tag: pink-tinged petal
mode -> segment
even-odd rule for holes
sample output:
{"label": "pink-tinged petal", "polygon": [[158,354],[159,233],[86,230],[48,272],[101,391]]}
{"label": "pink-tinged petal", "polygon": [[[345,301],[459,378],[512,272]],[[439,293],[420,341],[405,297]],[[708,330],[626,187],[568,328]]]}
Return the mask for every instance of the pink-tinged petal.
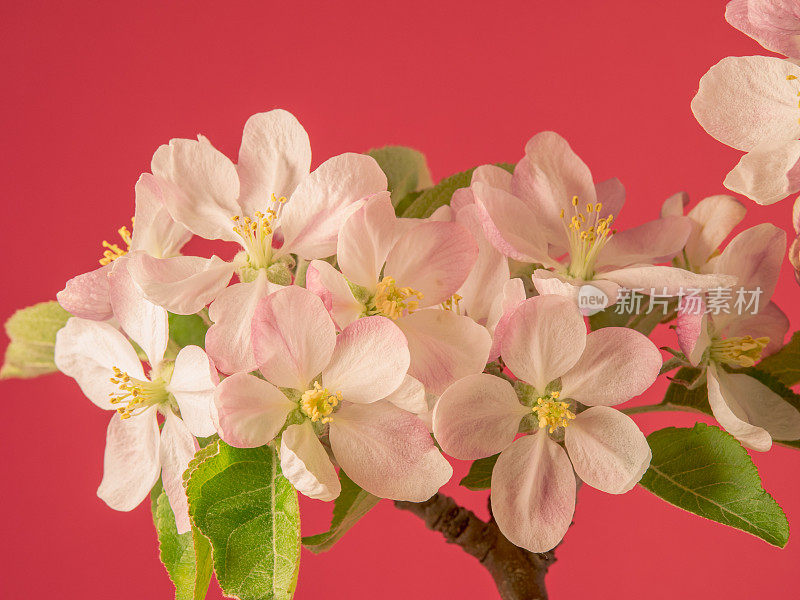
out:
{"label": "pink-tinged petal", "polygon": [[471,188],[460,188],[455,191],[451,199],[450,206],[453,213],[456,214],[462,209],[475,203],[475,198],[474,193]]}
{"label": "pink-tinged petal", "polygon": [[492,473],[491,504],[493,514],[501,531],[513,543],[532,552],[545,552],[556,546],[566,533],[572,520],[575,505],[576,481],[572,466],[566,452],[548,437],[544,430],[534,435],[525,436],[515,441],[499,457]]}
{"label": "pink-tinged petal", "polygon": [[158,480],[161,469],[159,457],[159,430],[156,410],[152,408],[144,413],[124,420],[117,414],[112,417],[107,430],[103,478],[97,492],[98,497],[114,510],[130,511],[141,503]]}
{"label": "pink-tinged petal", "polygon": [[338,497],[341,491],[341,485],[333,465],[325,449],[318,439],[310,422],[306,421],[302,424],[290,425],[282,435],[280,450],[281,471],[298,491],[311,498],[324,501],[331,501]]}
{"label": "pink-tinged petal", "polygon": [[492,345],[487,363],[492,362],[498,358],[500,351],[500,341],[506,328],[510,316],[515,308],[526,299],[525,285],[521,278],[514,278],[507,281],[504,285],[501,293],[497,295],[491,306],[487,320],[486,327],[492,336]]}
{"label": "pink-tinged petal", "polygon": [[795,233],[800,237],[800,196],[795,201],[793,206],[792,213],[792,222]]}
{"label": "pink-tinged petal", "polygon": [[462,298],[460,306],[470,317],[482,324],[486,323],[494,300],[510,276],[508,262],[505,256],[495,249],[485,236],[478,212],[478,207],[471,205],[458,212],[455,220],[467,229],[472,235],[478,245],[478,252],[477,259],[467,278],[457,292]]}
{"label": "pink-tinged petal", "polygon": [[678,311],[675,330],[680,348],[692,365],[697,366],[700,362],[711,341],[708,329],[708,317],[705,313],[705,303],[701,302],[700,306],[694,307],[687,306]]}
{"label": "pink-tinged petal", "polygon": [[178,535],[192,530],[188,509],[188,501],[183,485],[183,474],[199,446],[186,424],[171,412],[167,412],[164,425],[162,429],[159,450],[162,482],[169,501],[170,506],[175,516]]}
{"label": "pink-tinged petal", "polygon": [[738,164],[725,178],[724,184],[728,189],[746,196],[761,205],[770,205],[800,191],[800,140],[767,141],[755,147],[741,158]]}
{"label": "pink-tinged petal", "polygon": [[147,299],[173,313],[186,315],[195,314],[211,302],[225,289],[231,278],[235,269],[234,265],[214,256],[209,259],[192,256],[179,256],[168,258],[156,258],[144,253],[134,253],[128,259],[128,268],[131,275]]}
{"label": "pink-tinged petal", "polygon": [[701,200],[687,215],[693,223],[693,229],[686,243],[685,252],[690,264],[695,267],[700,267],[706,263],[733,230],[742,220],[746,213],[746,208],[735,198],[725,195],[716,195]]}
{"label": "pink-tinged petal", "polygon": [[399,387],[383,399],[384,400],[391,403],[401,409],[414,414],[420,415],[428,412],[429,408],[424,387],[421,382],[410,376],[406,375]]}
{"label": "pink-tinged petal", "polygon": [[268,112],[255,114],[248,119],[244,127],[236,168],[241,186],[239,202],[244,213],[251,215],[258,211],[264,212],[269,207],[272,194],[279,198],[290,196],[302,179],[309,174],[311,159],[311,149],[308,135],[302,126],[292,114],[284,110],[277,109]]}
{"label": "pink-tinged petal", "polygon": [[605,265],[624,266],[636,263],[643,263],[660,262],[668,260],[683,249],[692,230],[691,221],[686,217],[667,217],[654,220],[620,232],[612,236],[606,245],[600,252],[597,261],[598,266]]}
{"label": "pink-tinged petal", "polygon": [[633,290],[639,289],[647,293],[653,292],[660,295],[675,296],[687,293],[692,289],[706,290],[719,287],[732,287],[736,282],[736,278],[730,275],[718,274],[697,274],[679,268],[659,265],[647,265],[643,266],[632,266],[601,273],[595,277],[611,281],[626,289]]}
{"label": "pink-tinged petal", "polygon": [[280,225],[284,238],[284,244],[281,249],[282,254],[294,253],[307,260],[322,258],[332,255],[336,252],[338,234],[347,218],[360,207],[362,199],[387,189],[387,180],[377,163],[371,156],[347,153],[328,159],[300,183],[283,208],[280,217]]}
{"label": "pink-tinged petal", "polygon": [[722,143],[746,152],[763,142],[797,139],[800,135],[800,124],[797,117],[797,90],[796,81],[787,81],[787,76],[800,77],[800,67],[782,59],[762,56],[726,57],[710,69],[700,80],[698,93],[692,101],[691,108],[700,125],[711,135]]}
{"label": "pink-tinged petal", "polygon": [[123,334],[109,324],[76,318],[71,318],[63,328],[57,332],[54,356],[54,362],[60,371],[76,380],[82,391],[93,403],[104,409],[113,410],[117,407],[110,402],[110,395],[120,391],[118,386],[109,380],[114,376],[113,367],[117,367],[134,378],[142,380],[145,378],[141,363],[133,347]]}
{"label": "pink-tinged petal", "polygon": [[652,454],[646,439],[634,421],[628,416],[612,408],[605,406],[596,406],[581,413],[565,429],[565,445],[576,474],[587,484],[601,491],[612,494],[622,494],[632,489],[648,469]]}
{"label": "pink-tinged petal", "polygon": [[781,229],[769,223],[762,223],[740,233],[732,239],[720,256],[713,261],[714,272],[736,276],[737,286],[750,290],[761,289],[760,301],[762,306],[766,305],[773,294],[780,274],[780,270],[786,250],[786,233]]}
{"label": "pink-tinged petal", "polygon": [[339,328],[344,328],[361,316],[365,309],[363,305],[355,299],[346,278],[329,263],[321,260],[315,260],[309,264],[306,274],[306,289],[319,296]]}
{"label": "pink-tinged petal", "polygon": [[723,336],[727,338],[749,335],[754,338],[767,337],[771,340],[762,352],[762,357],[772,354],[783,347],[783,340],[791,325],[787,316],[775,303],[770,302],[755,314],[745,314],[730,321],[723,331]]}
{"label": "pink-tinged petal", "polygon": [[537,217],[537,234],[546,237],[551,244],[562,246],[567,242],[560,213],[564,209],[568,215],[573,212],[572,200],[574,196],[578,197],[580,205],[595,204],[597,200],[596,191],[590,170],[571,148],[566,140],[554,132],[542,132],[530,139],[526,145],[525,156],[516,166],[512,182],[512,192],[534,211]]}
{"label": "pink-tinged petal", "polygon": [[471,183],[483,183],[492,187],[511,192],[512,182],[512,174],[505,169],[494,165],[483,165],[476,167],[472,174]]}
{"label": "pink-tinged petal", "polygon": [[259,302],[278,286],[268,282],[266,275],[262,270],[253,282],[235,284],[223,290],[209,307],[209,317],[214,323],[207,331],[205,342],[206,351],[218,369],[223,373],[248,372],[255,370],[258,365],[254,352],[251,337],[251,325]]}
{"label": "pink-tinged petal", "polygon": [[400,237],[388,254],[384,274],[393,277],[399,287],[410,287],[422,293],[420,307],[434,306],[443,302],[452,296],[466,280],[478,256],[478,246],[470,234],[461,224],[446,222],[423,222]]}
{"label": "pink-tinged petal", "polygon": [[726,5],[725,19],[734,27],[757,41],[768,50],[794,58],[800,58],[800,5],[794,0],[733,0]]}
{"label": "pink-tinged petal", "polygon": [[338,241],[337,260],[341,270],[351,282],[373,290],[380,277],[380,273],[393,242],[397,221],[389,192],[382,192],[373,196],[359,209],[348,218],[341,230]]}
{"label": "pink-tinged petal", "polygon": [[411,357],[411,364],[407,373],[422,382],[428,392],[434,394],[441,394],[451,383],[468,375],[481,372],[485,367],[491,345],[491,337],[487,330],[469,318],[446,310],[426,309],[398,319],[396,323],[406,336]]}
{"label": "pink-tinged petal", "polygon": [[563,297],[552,295],[545,295],[531,298],[520,304],[512,314],[501,342],[501,356],[515,376],[531,384],[539,391],[543,392],[548,383],[562,376],[578,362],[586,345],[586,325],[575,303]]}
{"label": "pink-tinged petal", "polygon": [[621,327],[606,327],[587,334],[585,349],[580,359],[562,378],[562,397],[574,399],[588,406],[614,406],[641,394],[653,384],[658,376],[662,363],[662,356],[656,345],[644,335],[634,330]]}
{"label": "pink-tinged petal", "polygon": [[360,487],[381,498],[418,502],[425,501],[452,477],[452,467],[436,448],[425,424],[416,416],[384,401],[368,405],[347,404],[337,411],[330,427],[330,441],[333,454],[343,470]]}
{"label": "pink-tinged petal", "polygon": [[212,420],[211,413],[216,387],[219,383],[219,377],[213,364],[201,347],[189,345],[180,350],[175,360],[173,374],[166,389],[174,396],[180,410],[181,418],[193,435],[200,437],[212,436],[215,431],[215,426]]}
{"label": "pink-tinged petal", "polygon": [[436,221],[449,222],[454,220],[454,212],[449,205],[443,205],[434,210],[434,212],[426,219],[429,221]]}
{"label": "pink-tinged petal", "polygon": [[795,278],[798,284],[800,284],[800,236],[799,238],[794,239],[790,245],[788,252],[788,259],[795,271]]}
{"label": "pink-tinged petal", "polygon": [[[525,262],[541,262],[549,260],[546,237],[538,233],[539,220],[536,214],[523,201],[506,191],[477,182],[472,187],[476,203],[487,239],[503,254],[513,259]],[[566,237],[562,230],[562,236]]]}
{"label": "pink-tinged petal", "polygon": [[682,216],[684,215],[684,209],[690,202],[688,194],[685,192],[679,192],[666,199],[662,205],[661,212],[661,217]]}
{"label": "pink-tinged petal", "polygon": [[336,343],[335,325],[319,297],[307,290],[296,286],[289,286],[270,294],[259,303],[252,319],[252,340],[257,365],[266,379],[278,386],[306,390],[310,381],[329,365]]}
{"label": "pink-tinged petal", "polygon": [[473,460],[487,457],[501,452],[513,442],[522,418],[531,411],[520,403],[514,390],[509,382],[489,374],[480,373],[465,377],[448,387],[438,400],[433,415],[433,427],[434,435],[445,453],[462,460]]}
{"label": "pink-tinged petal", "polygon": [[297,404],[291,401],[275,386],[257,377],[244,373],[236,373],[220,382],[216,389],[214,397],[214,406],[218,432],[223,441],[234,447],[259,447],[273,440],[282,428],[289,413],[297,408]]}
{"label": "pink-tinged petal", "polygon": [[168,317],[166,310],[146,299],[141,290],[128,272],[128,260],[124,258],[116,260],[109,276],[109,296],[114,314],[122,329],[146,354],[150,363],[154,368],[163,358],[169,338]]}
{"label": "pink-tinged petal", "polygon": [[601,203],[600,215],[605,216],[612,215],[617,218],[624,205],[626,193],[624,186],[618,178],[611,178],[595,185],[596,196],[597,202]]}
{"label": "pink-tinged petal", "polygon": [[619,293],[619,287],[616,283],[602,279],[585,280],[566,277],[560,274],[543,269],[536,269],[533,274],[533,284],[540,295],[556,295],[571,299],[577,306],[579,297],[586,294],[585,286],[594,287],[599,298],[601,293],[606,297],[605,306],[598,306],[598,310],[617,302]]}
{"label": "pink-tinged petal", "polygon": [[749,422],[747,414],[737,402],[739,399],[729,385],[735,382],[726,378],[724,371],[719,370],[712,364],[708,366],[707,375],[708,397],[712,413],[721,426],[738,440],[746,447],[759,451],[766,451],[771,448],[772,438],[766,430]]}
{"label": "pink-tinged petal", "polygon": [[104,321],[110,319],[113,315],[109,295],[109,288],[108,275],[113,265],[109,264],[89,272],[74,277],[67,282],[64,289],[57,293],[57,300],[62,307],[73,315],[80,318],[98,321]]}
{"label": "pink-tinged petal", "polygon": [[141,175],[135,186],[135,215],[130,252],[141,251],[156,257],[168,257],[177,255],[182,247],[191,239],[192,233],[182,225],[174,221],[167,210],[164,203],[162,190],[156,177],[148,173]]}
{"label": "pink-tinged petal", "polygon": [[198,140],[174,139],[167,145],[160,146],[152,158],[151,171],[159,179],[163,201],[171,217],[197,235],[208,239],[237,240],[231,218],[241,212],[237,200],[240,189],[238,177],[234,163],[213,147],[206,137],[198,136]]}
{"label": "pink-tinged petal", "polygon": [[388,317],[372,316],[357,320],[349,325],[337,336],[334,350],[329,363],[322,371],[323,384],[333,392],[340,392],[345,400],[356,403],[369,403],[382,399],[397,389],[403,381],[410,363],[408,344],[402,331]]}

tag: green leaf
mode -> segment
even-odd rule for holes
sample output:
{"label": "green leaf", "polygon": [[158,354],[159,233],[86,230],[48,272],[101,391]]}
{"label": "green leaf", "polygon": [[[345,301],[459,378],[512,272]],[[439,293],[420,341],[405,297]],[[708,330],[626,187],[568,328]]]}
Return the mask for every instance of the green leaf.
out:
{"label": "green leaf", "polygon": [[191,315],[181,315],[169,313],[169,331],[170,339],[176,343],[180,348],[190,345],[195,345],[203,348],[205,345],[205,337],[208,326],[200,316],[195,314]]}
{"label": "green leaf", "polygon": [[172,509],[169,504],[168,498],[159,481],[151,493],[151,506],[159,543],[160,557],[175,587],[175,600],[201,600],[205,598],[213,571],[210,545],[207,539],[195,529],[190,532],[178,534]]}
{"label": "green leaf", "polygon": [[64,326],[71,315],[55,301],[39,303],[17,311],[6,321],[5,327],[10,343],[6,351],[4,364],[0,370],[0,379],[13,378],[31,378],[57,371],[54,361],[54,351],[56,334]]}
{"label": "green leaf", "polygon": [[[425,190],[406,208],[402,212],[398,211],[398,215],[407,218],[426,218],[432,215],[437,208],[449,204],[453,194],[457,189],[469,187],[471,182],[472,174],[475,168],[458,173],[444,179],[431,188]],[[514,165],[499,162],[498,166],[512,173]]]}
{"label": "green leaf", "polygon": [[268,446],[250,449],[235,448],[217,440],[198,452],[184,475],[192,522],[211,542],[216,575],[224,593],[243,600],[287,600],[292,598],[297,581],[300,555],[300,525],[297,493],[281,473],[276,451]]}
{"label": "green leaf", "polygon": [[758,537],[775,546],[785,547],[789,536],[789,525],[783,510],[763,488],[757,470],[747,452],[734,437],[716,427],[698,423],[692,428],[667,428],[651,433],[647,439],[653,454],[650,467],[640,482],[642,486],[669,503],[700,516],[744,531]]}
{"label": "green leaf", "polygon": [[397,206],[398,202],[410,193],[425,188],[430,187],[433,183],[425,156],[420,152],[411,148],[400,146],[386,146],[381,148],[373,149],[365,153],[375,159],[387,177],[389,190],[391,195],[393,205]]}
{"label": "green leaf", "polygon": [[785,385],[790,387],[800,382],[800,331],[796,331],[793,335],[790,341],[779,351],[765,358],[759,363],[757,368],[772,375]]}
{"label": "green leaf", "polygon": [[491,477],[494,466],[499,456],[499,454],[476,460],[473,462],[467,475],[462,479],[459,484],[471,490],[476,491],[488,489],[491,487]]}
{"label": "green leaf", "polygon": [[335,501],[331,526],[329,531],[303,538],[303,545],[312,552],[319,553],[328,551],[348,530],[374,507],[381,499],[367,492],[351,481],[344,471],[340,469],[339,476],[342,491]]}

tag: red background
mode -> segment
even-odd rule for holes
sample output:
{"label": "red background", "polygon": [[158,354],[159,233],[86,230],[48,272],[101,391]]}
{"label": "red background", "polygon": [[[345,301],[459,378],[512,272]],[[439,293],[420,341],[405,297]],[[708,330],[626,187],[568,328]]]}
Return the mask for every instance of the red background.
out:
{"label": "red background", "polygon": [[[695,199],[723,191],[721,180],[738,155],[709,138],[693,120],[688,104],[703,72],[725,55],[761,53],[761,48],[723,22],[724,3],[719,0],[522,2],[459,3],[291,2],[72,3],[3,0],[0,18],[2,157],[0,164],[0,274],[3,285],[0,314],[4,320],[14,309],[54,297],[65,280],[96,265],[100,244],[133,214],[133,184],[157,146],[172,137],[192,137],[200,131],[234,157],[244,121],[252,113],[283,106],[296,114],[310,133],[316,163],[333,154],[395,143],[424,150],[436,179],[481,163],[519,159],[525,141],[538,130],[553,129],[566,136],[600,179],[618,175],[629,189],[622,225],[637,224],[656,215],[662,199],[683,188]],[[0,598],[168,598],[172,589],[158,559],[147,503],[129,514],[110,511],[97,497],[107,416],[82,397],[76,385],[60,375],[35,380],[2,382],[0,565]],[[797,538],[781,551],[755,538],[679,511],[638,488],[623,497],[608,496],[583,486],[574,522],[548,578],[553,598],[784,598],[792,596],[800,550]],[[384,502],[326,555],[304,554],[297,598],[496,598],[492,581],[473,559],[423,528],[422,523]],[[792,528],[800,531],[800,453],[780,447],[755,458],[767,488],[787,511]],[[798,328],[800,295],[787,266],[776,296]],[[769,220],[789,227],[790,200],[769,208],[749,204],[748,224]],[[303,501],[304,533],[323,529],[331,507]],[[636,417],[645,431],[696,420],[688,415],[659,414]],[[450,486],[446,490],[484,515],[485,495]],[[656,402],[664,384],[647,397]]]}

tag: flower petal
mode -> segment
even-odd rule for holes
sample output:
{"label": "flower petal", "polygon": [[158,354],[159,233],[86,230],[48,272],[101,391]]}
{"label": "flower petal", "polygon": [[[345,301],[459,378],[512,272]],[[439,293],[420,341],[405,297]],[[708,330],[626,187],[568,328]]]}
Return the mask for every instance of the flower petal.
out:
{"label": "flower petal", "polygon": [[383,399],[384,400],[391,403],[401,409],[414,414],[420,415],[428,412],[429,408],[424,387],[421,382],[410,376],[406,375],[401,384],[397,389]]}
{"label": "flower petal", "polygon": [[298,491],[311,498],[326,501],[334,500],[341,493],[341,485],[333,465],[324,448],[318,439],[310,422],[306,421],[302,424],[290,425],[282,435],[280,451],[280,460],[282,473]]}
{"label": "flower petal", "polygon": [[727,4],[725,16],[727,21],[733,26],[754,39],[767,49],[794,58],[800,58],[800,7],[795,0],[732,0]]}
{"label": "flower petal", "polygon": [[436,448],[425,424],[416,416],[402,410],[386,401],[367,405],[347,404],[337,411],[330,428],[330,441],[334,456],[349,477],[359,486],[378,497],[416,502],[421,502],[429,498],[450,479],[452,472],[451,466]]}
{"label": "flower petal", "polygon": [[109,297],[109,288],[108,275],[113,264],[109,264],[89,272],[78,275],[66,282],[65,288],[57,293],[57,299],[60,305],[74,316],[89,320],[104,321],[114,317]]}
{"label": "flower petal", "polygon": [[104,475],[96,494],[112,509],[122,511],[130,511],[141,503],[158,480],[161,469],[159,457],[159,430],[155,409],[151,408],[148,412],[123,420],[117,413],[113,416],[108,426],[104,459]]}
{"label": "flower petal", "polygon": [[533,297],[520,304],[510,317],[500,345],[502,358],[515,376],[533,385],[538,391],[543,392],[548,383],[562,376],[578,362],[586,345],[586,325],[575,303],[563,297],[552,295]]}
{"label": "flower petal", "polygon": [[770,434],[764,429],[749,422],[749,416],[738,402],[741,398],[734,394],[735,390],[730,387],[734,382],[726,378],[724,371],[716,369],[714,365],[710,364],[707,371],[708,397],[712,413],[721,426],[738,440],[746,447],[759,451],[766,451],[770,449],[772,442]]}
{"label": "flower petal", "polygon": [[252,337],[256,363],[266,379],[277,386],[306,390],[310,381],[329,365],[336,343],[335,325],[319,297],[307,290],[296,286],[289,286],[270,294],[257,305],[252,321]]}
{"label": "flower petal", "polygon": [[346,153],[327,160],[299,184],[281,212],[280,225],[284,240],[281,253],[294,253],[307,260],[327,257],[335,253],[339,231],[348,217],[360,207],[359,201],[373,194],[387,190],[387,180],[376,161],[370,156],[351,153]]}
{"label": "flower petal", "polygon": [[113,410],[117,407],[110,402],[110,395],[119,392],[118,386],[109,380],[114,375],[113,366],[126,372],[133,378],[141,380],[145,378],[141,363],[133,347],[121,332],[106,323],[75,318],[71,318],[63,328],[57,332],[54,356],[54,362],[60,371],[76,380],[82,391],[95,405],[107,410]]}
{"label": "flower petal", "polygon": [[[577,305],[586,285],[591,287],[605,295],[605,306],[609,306],[617,302],[620,290],[620,286],[613,282],[603,279],[595,279],[585,280],[568,277],[561,274],[543,269],[536,269],[533,274],[532,280],[535,288],[540,295],[558,295],[570,299]],[[600,305],[597,309],[603,309]],[[601,273],[598,277],[602,277]]]}
{"label": "flower petal", "polygon": [[152,174],[144,173],[140,177],[135,186],[135,215],[130,252],[142,251],[155,257],[168,257],[177,255],[182,247],[191,239],[192,233],[179,223],[175,222],[169,214],[164,203],[162,190],[157,179]]}
{"label": "flower petal", "polygon": [[364,310],[364,306],[354,298],[353,294],[346,278],[329,263],[321,260],[314,260],[309,264],[306,274],[306,288],[321,298],[325,306],[338,326],[344,328],[360,317]]}
{"label": "flower petal", "polygon": [[345,221],[338,238],[337,259],[341,270],[351,282],[373,291],[380,277],[380,273],[393,242],[397,221],[389,192],[382,192],[373,196]]}
{"label": "flower petal", "polygon": [[487,362],[494,362],[500,354],[500,341],[510,316],[519,303],[523,302],[526,298],[525,285],[521,278],[514,278],[506,281],[500,294],[497,295],[493,301],[487,318],[486,327],[492,336],[492,345],[489,357]]}
{"label": "flower petal", "polygon": [[724,184],[728,189],[746,196],[761,205],[770,205],[800,191],[800,141],[796,140],[764,141],[742,157],[737,165],[725,178]]}
{"label": "flower petal", "polygon": [[719,287],[731,287],[737,282],[735,277],[722,274],[697,274],[679,268],[659,265],[645,265],[641,266],[631,266],[600,273],[595,277],[612,281],[620,286],[629,290],[643,290],[647,293],[653,292],[661,295],[674,296],[684,294],[691,289],[698,289],[702,291]]}
{"label": "flower petal", "polygon": [[786,314],[774,303],[770,302],[755,314],[746,314],[734,319],[725,327],[723,334],[726,338],[750,335],[755,338],[768,337],[770,341],[762,352],[762,357],[767,356],[776,352],[783,347],[783,340],[790,327],[790,323]]}
{"label": "flower petal", "polygon": [[617,217],[624,205],[626,193],[624,186],[618,178],[611,178],[595,185],[597,200],[601,205],[600,214],[604,216],[611,215]]}
{"label": "flower petal", "polygon": [[662,205],[661,213],[661,217],[678,216],[684,216],[684,209],[689,203],[689,195],[685,192],[679,192],[666,199]]}
{"label": "flower petal", "polygon": [[211,302],[225,289],[231,278],[235,269],[234,265],[214,256],[209,259],[192,256],[181,256],[159,259],[144,253],[134,253],[128,260],[130,274],[141,289],[147,299],[173,313],[186,315],[195,314]]}
{"label": "flower petal", "polygon": [[692,101],[691,108],[697,120],[710,135],[725,144],[746,152],[763,142],[797,139],[800,135],[800,124],[797,117],[797,87],[794,81],[787,81],[787,76],[800,77],[800,67],[782,59],[762,56],[726,57],[714,66],[701,78],[698,92]]}
{"label": "flower petal", "polygon": [[166,389],[174,396],[180,410],[181,418],[193,435],[200,437],[207,437],[213,435],[215,428],[211,413],[216,387],[219,383],[219,377],[213,364],[201,347],[190,345],[181,349],[176,357],[172,377]]}
{"label": "flower petal", "polygon": [[232,217],[241,213],[237,199],[239,195],[239,181],[234,164],[211,145],[207,138],[198,135],[198,140],[174,139],[167,145],[160,146],[152,158],[151,170],[160,181],[164,203],[172,218],[194,233],[204,238],[235,241],[239,238],[233,231]]}
{"label": "flower petal", "polygon": [[632,489],[648,469],[652,454],[646,439],[634,421],[628,416],[608,406],[596,406],[581,413],[565,429],[565,446],[577,475],[586,483],[599,490],[612,494],[622,494]]}
{"label": "flower petal", "polygon": [[384,274],[393,277],[399,286],[412,288],[422,293],[421,307],[434,306],[443,302],[452,296],[461,286],[467,278],[477,258],[478,246],[468,231],[460,224],[449,222],[422,222],[399,238],[389,253],[386,262]]}
{"label": "flower petal", "polygon": [[185,533],[191,530],[188,502],[183,485],[183,474],[199,446],[185,423],[171,412],[167,412],[164,425],[162,429],[159,450],[159,456],[162,482],[175,518],[178,534]]}
{"label": "flower petal", "polygon": [[471,183],[482,182],[492,187],[511,192],[512,180],[512,175],[504,168],[490,164],[478,166],[472,173]]}
{"label": "flower petal", "polygon": [[693,229],[686,243],[685,249],[686,255],[691,265],[699,268],[707,262],[737,225],[741,222],[747,212],[745,208],[737,199],[726,195],[716,195],[701,200],[687,215],[694,224]]}
{"label": "flower petal", "polygon": [[533,552],[545,552],[556,546],[566,533],[572,520],[575,505],[576,481],[572,466],[566,452],[548,437],[544,430],[536,434],[522,437],[511,444],[498,458],[492,473],[491,498],[492,513],[504,535],[516,545]]}
{"label": "flower petal", "polygon": [[651,221],[635,227],[621,231],[613,236],[599,254],[597,261],[598,266],[605,265],[624,266],[636,263],[643,263],[660,262],[670,259],[682,250],[692,230],[691,221],[686,217],[666,217]]}
{"label": "flower petal", "polygon": [[434,410],[433,419],[434,435],[444,452],[458,459],[473,460],[490,456],[502,451],[514,442],[522,418],[531,411],[519,402],[513,388],[509,382],[489,374],[480,373],[467,376],[448,387],[439,399]]}
{"label": "flower petal", "polygon": [[329,363],[322,371],[323,384],[332,391],[340,392],[345,400],[356,403],[370,403],[386,397],[398,388],[404,379],[410,363],[408,344],[403,333],[390,319],[379,316],[372,316],[356,320],[345,328],[336,338],[336,343]]}
{"label": "flower petal", "polygon": [[217,386],[214,398],[214,405],[219,434],[223,441],[235,447],[259,447],[273,440],[283,426],[289,413],[297,408],[297,404],[291,401],[275,386],[257,377],[244,373],[237,373],[226,378]]}
{"label": "flower petal", "polygon": [[400,318],[396,322],[407,338],[411,361],[408,373],[422,382],[429,393],[440,394],[453,382],[467,375],[481,372],[485,367],[491,345],[491,337],[486,329],[467,317],[455,314],[450,311],[434,309],[425,309]]}
{"label": "flower petal", "polygon": [[644,335],[635,330],[622,327],[606,327],[587,334],[585,350],[576,364],[565,374],[561,377],[562,385],[561,395],[566,398],[572,398],[588,406],[610,406],[617,405],[641,394],[653,384],[658,376],[662,365],[662,356],[656,345]]}
{"label": "flower petal", "polygon": [[708,317],[705,313],[705,302],[690,311],[688,306],[678,311],[675,328],[680,348],[692,365],[697,366],[700,362],[704,353],[711,343],[711,339],[708,330]]}
{"label": "flower petal", "polygon": [[301,180],[309,174],[311,159],[311,149],[308,135],[302,126],[292,114],[284,110],[277,109],[268,112],[258,113],[250,117],[245,124],[236,168],[241,186],[239,202],[245,214],[252,215],[257,211],[265,212],[269,205],[272,194],[278,197],[289,197]]}

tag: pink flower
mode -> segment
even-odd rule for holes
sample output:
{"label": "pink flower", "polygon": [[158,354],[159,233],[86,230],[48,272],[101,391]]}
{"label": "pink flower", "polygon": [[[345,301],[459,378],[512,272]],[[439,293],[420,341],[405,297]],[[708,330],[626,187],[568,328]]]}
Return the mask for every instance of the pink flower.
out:
{"label": "pink flower", "polygon": [[772,439],[785,440],[800,439],[800,412],[759,381],[743,373],[731,373],[728,369],[754,366],[762,357],[778,350],[789,327],[788,317],[771,301],[777,282],[786,246],[786,234],[769,222],[750,228],[735,236],[722,253],[707,263],[705,271],[735,275],[744,292],[756,292],[758,299],[758,310],[749,309],[740,315],[734,305],[717,313],[707,311],[705,302],[701,307],[686,307],[679,312],[676,330],[680,347],[691,364],[705,369],[710,407],[718,423],[747,447],[760,451],[770,450]]}
{"label": "pink flower", "polygon": [[[206,137],[198,136],[198,140],[174,139],[157,150],[152,159],[152,170],[164,191],[164,203],[174,219],[196,234],[207,239],[235,242],[241,249],[232,262],[196,257],[178,257],[159,260],[146,255],[134,257],[130,272],[150,300],[177,314],[193,314],[214,300],[208,312],[214,322],[205,346],[222,372],[253,371],[255,364],[249,339],[249,319],[257,302],[277,284],[291,284],[292,255],[308,260],[334,255],[338,232],[346,218],[361,205],[361,199],[387,188],[387,179],[372,157],[350,153],[332,157],[310,174],[311,151],[307,134],[293,115],[280,109],[251,116],[245,125],[237,165],[213,147]],[[224,288],[235,271],[242,283]]]}
{"label": "pink flower", "polygon": [[372,198],[346,221],[339,237],[337,258],[340,271],[324,261],[313,261],[309,266],[306,279],[307,287],[321,297],[339,327],[343,329],[360,318],[378,314],[393,320],[406,336],[411,357],[410,375],[423,383],[427,391],[437,394],[458,378],[484,370],[492,340],[486,329],[467,317],[441,307],[454,302],[453,296],[466,281],[476,260],[478,248],[469,231],[457,223],[438,221],[411,222],[396,218],[387,192]]}
{"label": "pink flower", "polygon": [[[649,466],[651,453],[643,434],[629,417],[611,407],[642,393],[655,381],[662,363],[660,351],[644,335],[627,328],[606,328],[587,334],[583,318],[573,301],[549,294],[528,299],[517,307],[500,342],[502,359],[520,380],[516,386],[490,374],[473,374],[451,385],[440,398],[433,415],[434,435],[445,452],[459,459],[474,460],[500,453],[492,475],[492,511],[502,532],[517,545],[537,553],[552,549],[563,537],[573,517],[576,487],[575,474],[592,487],[614,494],[625,493],[637,483]],[[527,434],[517,438],[519,430]]]}
{"label": "pink flower", "polygon": [[512,175],[497,167],[485,166],[474,170],[471,187],[488,239],[505,255],[515,260],[545,266],[534,271],[533,282],[541,294],[557,294],[577,298],[579,288],[588,282],[603,291],[612,305],[617,300],[620,288],[654,290],[661,294],[678,295],[683,288],[711,287],[722,283],[719,277],[693,274],[678,268],[651,264],[668,260],[682,249],[691,231],[690,220],[680,216],[669,216],[617,233],[612,226],[624,202],[624,189],[618,180],[614,179],[595,185],[588,168],[559,135],[551,132],[536,134],[527,144],[525,157],[518,163]]}
{"label": "pink flower", "polygon": [[[112,509],[130,511],[146,497],[160,476],[181,533],[190,530],[187,501],[182,485],[182,475],[198,447],[194,436],[205,437],[214,433],[211,409],[215,387],[218,382],[217,372],[203,350],[196,346],[185,346],[173,360],[164,360],[168,339],[167,312],[141,297],[128,273],[126,261],[116,261],[109,276],[109,295],[114,316],[127,336],[107,323],[72,317],[57,335],[54,361],[62,372],[75,379],[86,396],[100,408],[116,411],[108,427],[104,464],[104,476],[97,493]],[[128,337],[145,352],[150,368],[147,374]],[[159,432],[158,415],[164,418],[164,427]]]}
{"label": "pink flower", "polygon": [[373,316],[353,321],[337,336],[335,325],[319,297],[301,287],[289,286],[267,296],[258,304],[253,322],[253,345],[263,379],[242,372],[227,378],[218,386],[215,400],[219,435],[225,442],[238,447],[258,447],[278,438],[282,472],[299,491],[314,499],[331,500],[339,496],[340,486],[332,459],[361,487],[379,497],[423,502],[451,477],[452,469],[434,445],[426,427],[419,418],[392,403],[393,396],[401,396],[410,359],[408,346],[401,330],[386,317]]}

